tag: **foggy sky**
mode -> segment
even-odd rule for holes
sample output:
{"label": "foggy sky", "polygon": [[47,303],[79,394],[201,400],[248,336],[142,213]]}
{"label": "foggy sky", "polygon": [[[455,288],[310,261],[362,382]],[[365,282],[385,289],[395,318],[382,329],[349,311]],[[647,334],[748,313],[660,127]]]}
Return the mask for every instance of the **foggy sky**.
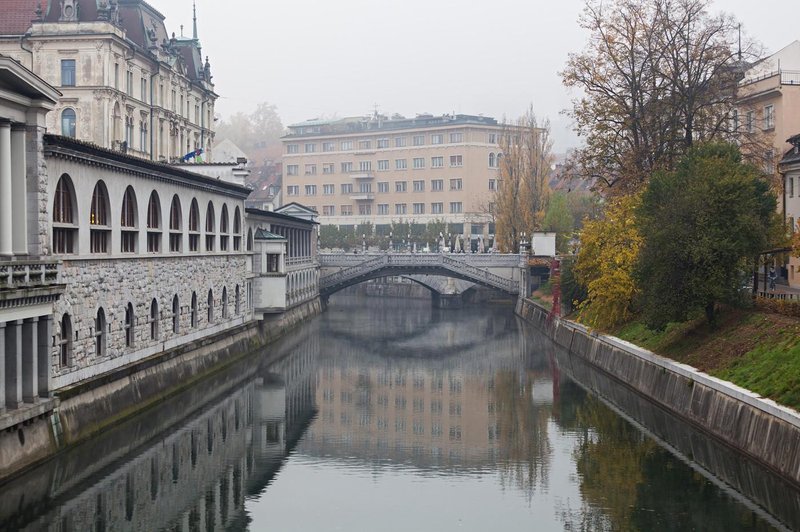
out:
{"label": "foggy sky", "polygon": [[[318,117],[365,115],[375,111],[413,116],[425,112],[440,114],[451,112],[513,118],[521,115],[532,103],[538,116],[551,119],[556,153],[579,144],[580,140],[572,133],[569,119],[562,114],[574,96],[562,86],[558,72],[562,70],[569,52],[582,50],[588,35],[576,25],[584,0],[495,0],[491,2],[470,2],[462,0],[407,0],[400,2],[356,0],[293,0],[289,1],[197,0],[198,31],[204,54],[210,57],[216,90],[220,95],[216,111],[224,118],[237,111],[250,112],[263,100],[276,105],[284,125]],[[790,0],[715,0],[714,8],[734,14],[743,25],[744,32],[762,43],[767,52],[774,52],[800,37]],[[147,0],[166,17],[167,31],[192,35],[192,0]]]}

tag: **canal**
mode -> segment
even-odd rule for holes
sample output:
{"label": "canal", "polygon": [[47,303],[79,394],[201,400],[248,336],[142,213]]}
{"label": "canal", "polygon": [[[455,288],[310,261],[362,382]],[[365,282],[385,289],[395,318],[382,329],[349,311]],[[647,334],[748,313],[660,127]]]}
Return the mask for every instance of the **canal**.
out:
{"label": "canal", "polygon": [[[460,530],[788,530],[800,528],[800,497],[796,489],[737,454],[669,416],[601,374],[591,385],[573,380],[551,344],[515,317],[510,306],[474,306],[456,310],[433,310],[429,301],[336,295],[327,311],[255,356],[247,357],[139,415],[0,487],[0,529],[69,531],[140,530],[353,530],[357,531]],[[609,389],[614,405],[585,389]]]}

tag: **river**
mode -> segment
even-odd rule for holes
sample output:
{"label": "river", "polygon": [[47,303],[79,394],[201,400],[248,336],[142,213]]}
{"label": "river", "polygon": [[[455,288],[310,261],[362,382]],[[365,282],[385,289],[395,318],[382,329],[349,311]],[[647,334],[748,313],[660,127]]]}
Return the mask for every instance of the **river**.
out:
{"label": "river", "polygon": [[618,387],[615,406],[590,393],[559,366],[559,354],[545,338],[524,325],[507,306],[470,306],[457,310],[436,310],[429,301],[336,295],[325,312],[256,355],[244,359],[145,412],[0,487],[0,530],[143,530],[346,530],[350,531],[547,530],[787,530],[800,527],[800,494],[768,472],[665,414],[643,406],[641,397],[620,395],[623,386],[608,379],[604,386]]}

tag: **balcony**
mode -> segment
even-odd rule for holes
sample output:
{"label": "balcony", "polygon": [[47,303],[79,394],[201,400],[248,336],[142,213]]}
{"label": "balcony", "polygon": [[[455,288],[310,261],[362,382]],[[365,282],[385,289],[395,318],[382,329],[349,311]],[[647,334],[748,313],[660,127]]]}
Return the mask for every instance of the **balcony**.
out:
{"label": "balcony", "polygon": [[371,180],[375,178],[375,174],[371,171],[355,171],[350,173],[350,178],[358,180]]}
{"label": "balcony", "polygon": [[60,261],[56,260],[49,260],[45,261],[20,261],[0,262],[0,290],[14,290],[38,287],[50,286],[59,284]]}
{"label": "balcony", "polygon": [[364,192],[355,192],[350,195],[349,198],[356,201],[373,201],[375,196],[374,193],[368,192],[370,193]]}

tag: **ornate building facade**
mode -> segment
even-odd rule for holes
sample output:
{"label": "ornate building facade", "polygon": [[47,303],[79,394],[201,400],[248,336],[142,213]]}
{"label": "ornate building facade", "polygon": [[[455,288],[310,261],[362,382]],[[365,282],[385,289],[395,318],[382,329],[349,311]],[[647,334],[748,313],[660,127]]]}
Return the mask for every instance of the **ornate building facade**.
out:
{"label": "ornate building facade", "polygon": [[214,106],[216,99],[208,58],[202,58],[195,17],[192,38],[167,33],[163,15],[143,0],[15,0],[3,8],[4,14],[0,18],[0,52],[15,59],[63,93],[56,108],[47,118],[48,132],[75,138],[132,155],[158,161],[174,161],[199,148],[209,157],[214,138],[213,127]]}

